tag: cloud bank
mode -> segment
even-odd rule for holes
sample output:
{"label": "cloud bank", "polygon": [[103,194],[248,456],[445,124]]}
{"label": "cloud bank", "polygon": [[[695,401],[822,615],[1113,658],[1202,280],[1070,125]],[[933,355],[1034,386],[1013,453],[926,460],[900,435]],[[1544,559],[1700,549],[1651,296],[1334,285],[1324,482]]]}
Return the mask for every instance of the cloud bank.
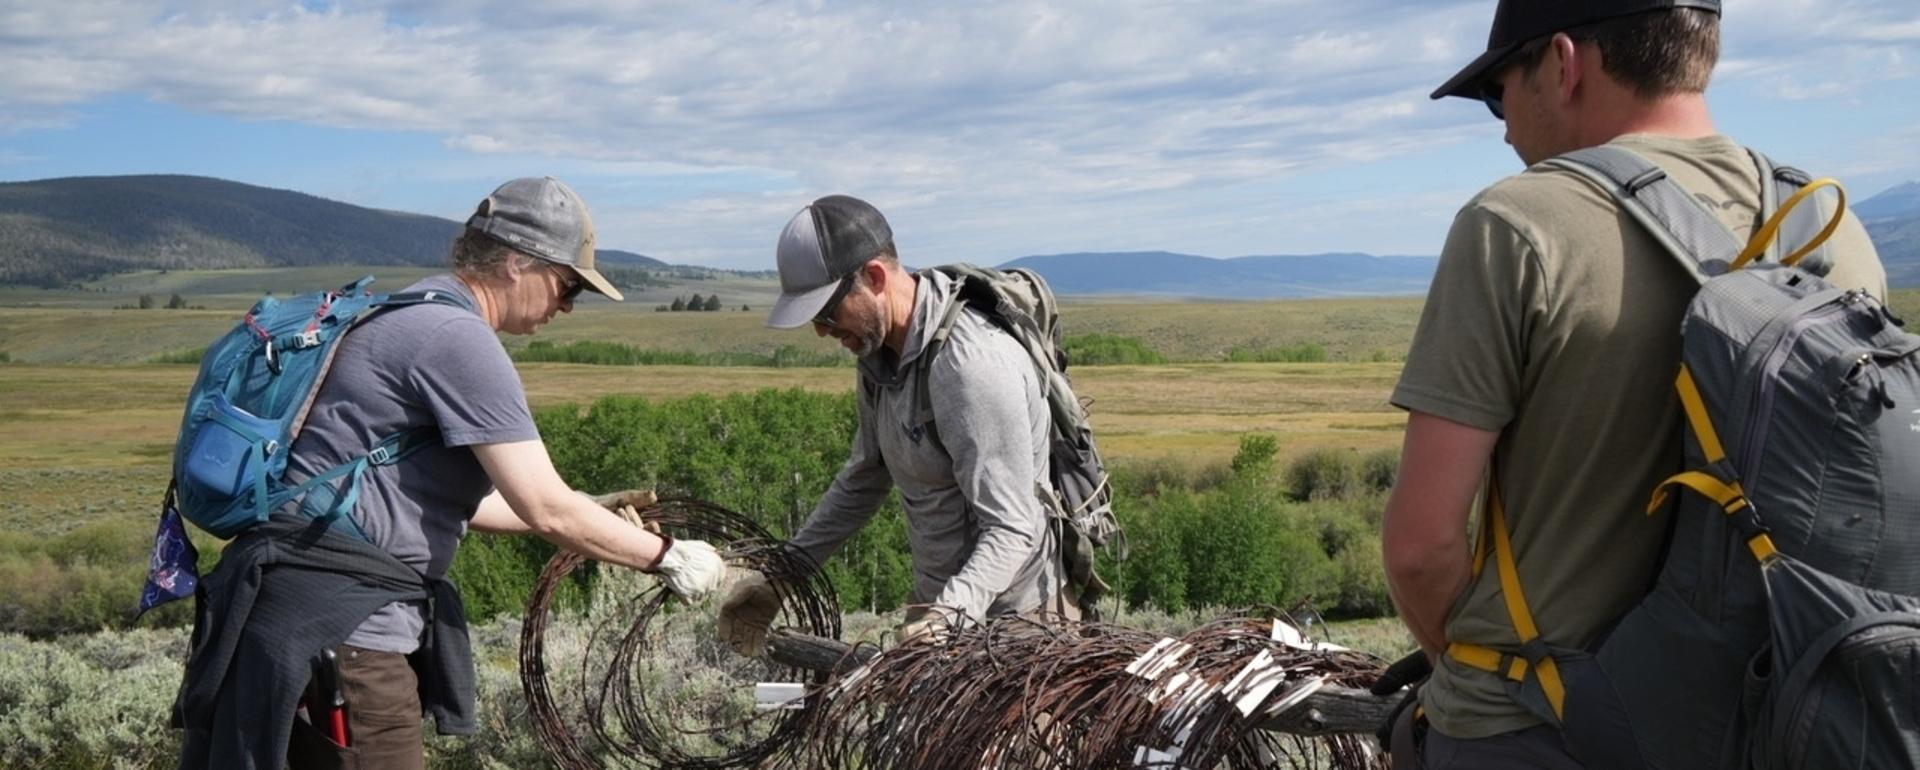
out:
{"label": "cloud bank", "polygon": [[[997,259],[1046,250],[1171,247],[1227,253],[1282,252],[1299,233],[1405,206],[1427,207],[1404,223],[1418,238],[1369,233],[1353,249],[1432,242],[1460,199],[1499,170],[1462,180],[1431,173],[1402,186],[1382,182],[1329,190],[1294,211],[1249,198],[1286,179],[1311,184],[1346,170],[1428,156],[1498,135],[1481,110],[1431,105],[1425,94],[1483,47],[1492,2],[1269,1],[885,3],[879,2],[517,2],[415,0],[381,5],[80,0],[0,6],[0,134],[57,127],[80,105],[126,93],[214,115],[435,135],[485,177],[489,157],[544,157],[584,188],[648,187],[645,202],[590,195],[609,244],[686,261],[755,266],[788,214],[819,193],[848,192],[876,201],[894,219],[909,257],[915,240],[928,245],[926,260]],[[1911,4],[1846,0],[1739,0],[1728,23],[1723,85],[1772,90],[1783,100],[1852,96],[1914,74],[1920,15]],[[1330,247],[1338,233],[1291,242]]]}

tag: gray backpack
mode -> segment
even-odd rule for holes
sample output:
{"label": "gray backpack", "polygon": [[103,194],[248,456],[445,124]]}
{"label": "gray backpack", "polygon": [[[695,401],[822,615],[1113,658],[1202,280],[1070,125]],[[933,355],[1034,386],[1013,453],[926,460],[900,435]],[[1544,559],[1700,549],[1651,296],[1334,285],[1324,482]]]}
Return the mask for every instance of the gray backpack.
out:
{"label": "gray backpack", "polygon": [[937,443],[926,371],[945,345],[963,308],[973,307],[1017,340],[1029,354],[1050,406],[1051,421],[1048,483],[1035,490],[1049,509],[1053,532],[1061,546],[1061,555],[1068,585],[1075,589],[1084,619],[1098,620],[1097,602],[1112,589],[1096,572],[1096,549],[1106,547],[1119,561],[1127,557],[1126,539],[1113,513],[1110,480],[1093,439],[1086,407],[1075,395],[1066,374],[1067,360],[1062,344],[1055,297],[1045,280],[1034,271],[1018,268],[1002,271],[964,263],[930,268],[954,279],[958,295],[938,322],[932,338],[917,360],[916,411]]}
{"label": "gray backpack", "polygon": [[1823,243],[1844,212],[1844,194],[1831,219],[1800,203],[1832,180],[1815,181],[1752,152],[1763,180],[1762,227],[1747,248],[1653,163],[1620,148],[1598,146],[1548,161],[1586,176],[1607,190],[1702,283],[1683,322],[1683,357],[1676,386],[1687,417],[1686,469],[1657,488],[1648,512],[1673,518],[1662,566],[1650,592],[1589,650],[1561,650],[1542,644],[1523,601],[1508,607],[1522,633],[1522,651],[1494,659],[1518,701],[1560,727],[1571,752],[1590,768],[1920,768],[1920,438],[1920,340],[1871,295],[1833,287],[1822,278],[1834,262]]}

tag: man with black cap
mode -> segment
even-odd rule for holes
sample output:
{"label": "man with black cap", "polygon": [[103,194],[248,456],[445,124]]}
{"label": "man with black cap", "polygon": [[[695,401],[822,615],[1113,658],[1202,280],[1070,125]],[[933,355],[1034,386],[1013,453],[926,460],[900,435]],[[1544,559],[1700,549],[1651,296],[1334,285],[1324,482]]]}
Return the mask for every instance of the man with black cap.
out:
{"label": "man with black cap", "polygon": [[[950,627],[992,616],[1026,613],[1077,617],[1039,494],[1045,488],[1051,420],[1048,403],[1025,347],[970,305],[958,316],[942,349],[928,366],[915,366],[956,296],[956,282],[938,270],[908,272],[899,262],[890,227],[879,211],[860,199],[837,195],[818,199],[791,218],[779,238],[775,256],[783,289],[766,322],[777,329],[811,325],[819,336],[831,335],[859,357],[858,429],[848,461],[789,545],[821,563],[870,520],[892,487],[900,488],[914,573],[910,607],[894,635],[900,644],[941,637]],[[756,574],[733,589],[721,612],[720,637],[743,655],[762,655],[767,629],[781,608],[776,589]],[[917,415],[916,381],[925,372],[932,415]]]}
{"label": "man with black cap", "polygon": [[[1742,243],[1757,226],[1763,183],[1749,154],[1713,126],[1704,94],[1719,52],[1720,0],[1500,0],[1486,51],[1432,94],[1480,100],[1505,124],[1506,139],[1529,169],[1486,188],[1460,211],[1451,229],[1393,403],[1409,411],[1401,471],[1382,522],[1384,558],[1391,595],[1433,669],[1413,708],[1403,709],[1391,742],[1396,767],[1581,767],[1560,733],[1511,687],[1530,659],[1509,609],[1523,600],[1541,641],[1556,648],[1586,650],[1648,590],[1666,529],[1645,520],[1648,491],[1680,467],[1681,409],[1670,393],[1680,350],[1680,320],[1698,285],[1607,192],[1576,172],[1539,162],[1582,148],[1611,144],[1645,156],[1713,211]],[[1885,276],[1860,224],[1848,216],[1828,251],[1845,257],[1827,277],[1834,285],[1885,293]],[[1465,534],[1477,498],[1504,512],[1504,527],[1482,527],[1485,538],[1508,537],[1525,597],[1504,590],[1493,559],[1477,560]],[[1496,673],[1460,650],[1497,650]],[[1395,676],[1386,691],[1415,676]]]}
{"label": "man with black cap", "polygon": [[594,230],[583,200],[552,177],[508,181],[483,200],[452,247],[452,273],[427,278],[407,288],[446,298],[379,311],[359,322],[341,342],[290,454],[286,473],[290,487],[371,452],[375,438],[425,429],[426,441],[366,470],[348,514],[329,525],[309,512],[328,510],[334,487],[322,485],[235,539],[202,584],[192,650],[174,715],[185,732],[180,767],[423,767],[422,711],[432,713],[442,734],[473,732],[473,669],[457,590],[443,578],[466,531],[531,534],[596,560],[657,574],[682,597],[697,598],[718,588],[726,566],[711,545],[646,532],[632,512],[653,502],[651,491],[631,490],[594,498],[571,489],[556,472],[529,411],[520,379],[495,333],[530,334],[589,290],[619,301],[620,294],[594,267]]}

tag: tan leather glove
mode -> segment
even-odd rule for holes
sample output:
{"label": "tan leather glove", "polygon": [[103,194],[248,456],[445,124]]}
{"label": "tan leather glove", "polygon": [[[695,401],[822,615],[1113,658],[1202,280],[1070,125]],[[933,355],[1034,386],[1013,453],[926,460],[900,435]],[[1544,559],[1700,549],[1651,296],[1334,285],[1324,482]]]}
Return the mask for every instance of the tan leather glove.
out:
{"label": "tan leather glove", "polygon": [[667,550],[661,557],[656,571],[664,580],[669,589],[690,603],[698,601],[719,588],[725,577],[727,568],[725,562],[713,546],[703,541],[695,540],[672,540]]}
{"label": "tan leather glove", "polygon": [[653,489],[629,489],[604,494],[591,496],[595,503],[609,510],[616,511],[625,506],[643,510],[654,505],[658,502],[658,498]]}
{"label": "tan leather glove", "polygon": [[927,610],[923,615],[910,610],[907,619],[895,629],[895,642],[897,648],[920,643],[937,643],[945,641],[951,635],[952,623],[947,614],[939,610]]}
{"label": "tan leather glove", "polygon": [[762,657],[766,651],[766,641],[769,629],[781,609],[780,598],[776,590],[760,572],[749,572],[736,584],[723,604],[718,619],[718,638],[739,655],[750,657]]}

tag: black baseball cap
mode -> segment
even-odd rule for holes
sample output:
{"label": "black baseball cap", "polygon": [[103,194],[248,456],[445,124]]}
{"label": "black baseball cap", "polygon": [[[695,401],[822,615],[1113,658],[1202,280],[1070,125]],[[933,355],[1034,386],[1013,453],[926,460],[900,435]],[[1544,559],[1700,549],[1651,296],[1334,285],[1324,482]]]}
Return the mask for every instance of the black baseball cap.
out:
{"label": "black baseball cap", "polygon": [[1583,25],[1638,13],[1678,8],[1696,8],[1717,14],[1721,12],[1721,0],[1499,0],[1494,17],[1487,50],[1432,93],[1430,98],[1437,99],[1452,96],[1480,99],[1482,82],[1496,65],[1531,40]]}
{"label": "black baseball cap", "polygon": [[795,328],[809,323],[832,298],[840,282],[894,243],[892,233],[883,215],[868,202],[842,194],[819,198],[792,217],[781,233],[776,249],[776,260],[782,290],[765,323],[774,328]]}

